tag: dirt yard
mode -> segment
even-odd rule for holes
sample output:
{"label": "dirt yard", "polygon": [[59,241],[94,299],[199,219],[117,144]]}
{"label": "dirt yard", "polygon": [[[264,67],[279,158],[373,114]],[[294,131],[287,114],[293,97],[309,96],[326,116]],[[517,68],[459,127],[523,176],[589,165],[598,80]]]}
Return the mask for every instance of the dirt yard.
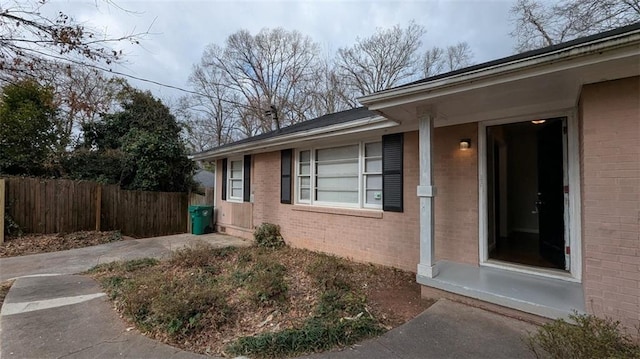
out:
{"label": "dirt yard", "polygon": [[415,281],[415,274],[381,266],[355,263],[344,259],[304,250],[289,248],[266,250],[254,247],[223,250],[215,250],[204,247],[178,252],[171,259],[160,262],[151,259],[103,265],[91,270],[92,275],[100,281],[117,309],[126,320],[150,337],[190,351],[212,355],[234,356],[241,355],[260,358],[283,357],[327,350],[352,344],[403,324],[429,307],[434,301],[421,298],[419,285]]}

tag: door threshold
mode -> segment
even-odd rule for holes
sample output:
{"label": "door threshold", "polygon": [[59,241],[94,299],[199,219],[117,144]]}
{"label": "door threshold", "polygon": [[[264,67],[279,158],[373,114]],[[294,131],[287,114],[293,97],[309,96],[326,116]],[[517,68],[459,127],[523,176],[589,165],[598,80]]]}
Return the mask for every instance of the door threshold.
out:
{"label": "door threshold", "polygon": [[557,279],[575,282],[581,282],[574,277],[571,273],[565,270],[533,266],[522,264],[493,259],[489,259],[489,260],[480,264],[480,266],[484,266],[513,271],[526,274]]}

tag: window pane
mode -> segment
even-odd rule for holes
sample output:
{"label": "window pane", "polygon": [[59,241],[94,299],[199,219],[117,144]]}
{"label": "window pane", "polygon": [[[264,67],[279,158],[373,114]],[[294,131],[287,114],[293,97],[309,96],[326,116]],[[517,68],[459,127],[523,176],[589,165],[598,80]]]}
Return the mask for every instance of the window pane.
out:
{"label": "window pane", "polygon": [[322,161],[346,159],[358,159],[359,145],[350,145],[352,146],[347,146],[332,148],[317,150],[316,153],[316,161]]}
{"label": "window pane", "polygon": [[237,170],[242,171],[242,161],[231,161],[231,169],[232,171],[236,171]]}
{"label": "window pane", "polygon": [[317,196],[316,200],[325,202],[346,203],[358,203],[358,191],[347,192],[343,192],[327,191],[318,189],[316,192]]}
{"label": "window pane", "polygon": [[369,189],[381,190],[382,188],[382,175],[367,175],[366,178],[366,188]]}
{"label": "window pane", "polygon": [[358,165],[357,160],[353,162],[345,163],[318,163],[316,166],[316,173],[319,175],[337,175],[341,176],[345,175],[358,175]]}
{"label": "window pane", "polygon": [[365,157],[369,157],[382,156],[382,146],[381,142],[378,142],[374,143],[369,143],[365,144]]}
{"label": "window pane", "polygon": [[242,178],[242,170],[232,170],[230,174],[230,178],[234,179],[238,179]]}
{"label": "window pane", "polygon": [[309,175],[310,173],[310,164],[300,164],[300,174],[305,175]]}
{"label": "window pane", "polygon": [[299,155],[300,158],[299,159],[300,162],[310,162],[310,151],[301,151]]}
{"label": "window pane", "polygon": [[316,188],[323,190],[341,190],[356,191],[357,193],[358,187],[358,177],[353,177],[335,178],[331,177],[329,178],[317,177],[316,182]]}
{"label": "window pane", "polygon": [[310,177],[300,177],[300,181],[299,182],[300,186],[310,187]]}
{"label": "window pane", "polygon": [[382,204],[382,191],[380,190],[367,190],[366,193],[366,203],[369,204]]}
{"label": "window pane", "polygon": [[242,197],[243,193],[242,188],[232,188],[231,195],[231,197],[240,198]]}
{"label": "window pane", "polygon": [[307,200],[307,202],[310,198],[310,189],[306,188],[307,189],[300,189],[300,200]]}
{"label": "window pane", "polygon": [[231,181],[231,188],[237,188],[241,189],[242,187],[242,180],[235,180],[235,179]]}
{"label": "window pane", "polygon": [[365,172],[382,172],[382,160],[380,159],[366,159],[365,162]]}

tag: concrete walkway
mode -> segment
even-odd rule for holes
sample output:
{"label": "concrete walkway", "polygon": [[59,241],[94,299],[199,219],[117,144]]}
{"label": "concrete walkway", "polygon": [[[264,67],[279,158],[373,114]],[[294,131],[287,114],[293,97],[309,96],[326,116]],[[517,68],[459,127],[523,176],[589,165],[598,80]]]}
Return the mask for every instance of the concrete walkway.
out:
{"label": "concrete walkway", "polygon": [[94,246],[57,252],[45,253],[16,257],[0,258],[0,282],[18,277],[36,275],[49,275],[72,274],[83,272],[98,264],[121,260],[128,260],[147,257],[160,258],[166,257],[174,250],[199,243],[207,243],[215,247],[238,246],[250,246],[251,242],[240,238],[214,233],[202,235],[182,234],[160,237],[126,240]]}
{"label": "concrete walkway", "polygon": [[[0,358],[197,358],[206,357],[180,350],[145,337],[132,328],[127,328],[125,323],[113,309],[99,285],[91,278],[72,274],[84,271],[97,264],[116,260],[167,256],[173,250],[202,241],[219,247],[250,245],[247,241],[224,235],[187,236],[183,235],[125,241],[66,251],[0,259],[0,281],[17,277],[6,298],[0,314]],[[475,308],[442,299],[413,320],[379,337],[342,350],[312,355],[304,358],[316,359],[379,358],[533,358],[522,339],[527,332],[534,331],[536,326]]]}

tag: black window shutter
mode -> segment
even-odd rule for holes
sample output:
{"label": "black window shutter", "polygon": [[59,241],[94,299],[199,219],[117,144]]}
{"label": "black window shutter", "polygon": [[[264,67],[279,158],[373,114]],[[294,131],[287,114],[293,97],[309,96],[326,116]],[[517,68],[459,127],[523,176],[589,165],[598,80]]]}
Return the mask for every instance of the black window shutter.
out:
{"label": "black window shutter", "polygon": [[292,182],[292,153],[293,153],[292,149],[281,150],[281,198],[280,202],[284,204],[291,204],[292,202],[291,186]]}
{"label": "black window shutter", "polygon": [[244,158],[244,176],[243,183],[243,201],[246,202],[250,202],[251,189],[250,186],[251,159],[251,155],[245,155]]}
{"label": "black window shutter", "polygon": [[226,159],[222,159],[222,179],[221,198],[222,200],[226,200],[227,198],[227,159],[225,158]]}
{"label": "black window shutter", "polygon": [[383,197],[383,211],[403,212],[403,133],[396,134],[386,135],[382,137],[382,163]]}

